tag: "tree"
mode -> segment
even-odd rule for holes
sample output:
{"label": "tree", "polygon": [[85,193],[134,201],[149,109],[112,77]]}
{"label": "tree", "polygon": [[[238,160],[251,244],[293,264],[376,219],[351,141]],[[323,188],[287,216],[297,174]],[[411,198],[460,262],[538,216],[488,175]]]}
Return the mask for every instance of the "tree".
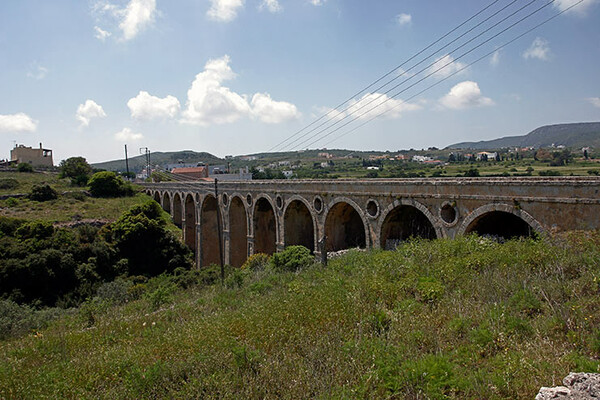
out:
{"label": "tree", "polygon": [[109,171],[102,171],[94,174],[89,181],[90,191],[93,197],[112,197],[131,196],[135,193],[131,185],[131,184],[124,182],[122,178],[118,176],[113,172]]}
{"label": "tree", "polygon": [[60,177],[63,178],[70,178],[73,185],[83,186],[87,184],[89,178],[92,173],[92,167],[89,165],[84,157],[72,157],[67,159],[60,162],[59,166],[61,170]]}

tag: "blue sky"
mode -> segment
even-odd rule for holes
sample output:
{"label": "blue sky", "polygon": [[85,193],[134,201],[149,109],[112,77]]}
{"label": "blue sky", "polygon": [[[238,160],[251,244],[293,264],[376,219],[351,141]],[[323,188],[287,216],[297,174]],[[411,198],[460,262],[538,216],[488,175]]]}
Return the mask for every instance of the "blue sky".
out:
{"label": "blue sky", "polygon": [[[4,0],[0,2],[0,149],[0,158],[7,158],[14,143],[53,148],[55,161],[82,154],[91,162],[123,158],[123,144],[128,144],[130,155],[137,155],[141,146],[153,151],[196,150],[223,156],[267,151],[328,111],[333,127],[323,126],[297,141],[291,140],[275,149],[296,150],[304,147],[391,150],[445,146],[455,142],[524,134],[544,124],[600,120],[600,0],[586,0],[555,19],[504,48],[497,47],[579,1],[557,0],[515,27],[458,60],[463,53],[550,0],[500,0],[464,27],[391,75],[397,84],[410,79],[386,96],[373,88],[358,95],[339,111],[332,109],[485,7],[493,1],[399,0]],[[450,51],[527,4],[525,9],[454,53]],[[506,6],[505,10],[453,45],[440,49],[460,34]],[[467,68],[468,64],[487,53],[494,54]],[[331,132],[363,113],[353,124]],[[414,86],[394,98],[390,97],[415,82]],[[371,118],[375,119],[351,132]],[[416,94],[434,84],[432,89]]]}

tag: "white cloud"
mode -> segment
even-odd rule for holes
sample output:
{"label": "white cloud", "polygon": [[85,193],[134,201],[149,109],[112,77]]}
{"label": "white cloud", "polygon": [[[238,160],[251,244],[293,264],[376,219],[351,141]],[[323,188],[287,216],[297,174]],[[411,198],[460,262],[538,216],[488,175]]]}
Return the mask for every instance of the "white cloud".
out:
{"label": "white cloud", "polygon": [[275,13],[283,11],[283,8],[278,1],[279,0],[263,0],[260,6],[259,7],[261,10],[265,8],[271,13]]}
{"label": "white cloud", "polygon": [[236,75],[229,66],[230,59],[227,55],[219,59],[211,59],[206,63],[204,71],[196,75],[195,79],[191,87],[188,91],[187,109],[183,113],[183,122],[200,125],[221,124],[234,122],[243,116],[248,115],[250,111],[250,107],[245,97],[231,91],[229,88],[221,86],[224,81],[233,79]]}
{"label": "white cloud", "polygon": [[409,25],[412,23],[412,17],[410,14],[402,13],[395,17],[395,19],[398,25],[402,26]]}
{"label": "white cloud", "polygon": [[594,106],[600,108],[600,97],[596,97],[592,98],[588,98],[587,100]]}
{"label": "white cloud", "polygon": [[38,122],[32,119],[31,117],[24,113],[16,113],[18,114],[0,115],[0,133],[34,132],[37,128]]}
{"label": "white cloud", "polygon": [[522,54],[525,59],[535,58],[546,61],[550,59],[550,51],[549,42],[543,38],[537,37],[532,43],[528,49]]}
{"label": "white cloud", "polygon": [[102,41],[104,41],[113,34],[110,33],[110,32],[104,30],[97,26],[94,27],[95,34],[94,36],[98,39]]}
{"label": "white cloud", "polygon": [[141,140],[144,136],[140,133],[136,133],[134,132],[129,128],[124,128],[124,129],[114,135],[115,139],[122,142],[135,141]]}
{"label": "white cloud", "polygon": [[[157,13],[156,6],[156,0],[130,0],[124,8],[119,7],[106,0],[97,0],[92,7],[92,12],[100,16],[107,14],[118,21],[118,27],[122,33],[122,40],[131,40],[154,22]],[[96,38],[103,41],[112,34],[110,32],[96,26],[94,29]]]}
{"label": "white cloud", "polygon": [[563,11],[576,4],[573,8],[568,11],[568,13],[578,14],[582,16],[587,14],[588,9],[593,5],[599,1],[597,0],[584,0],[581,4],[577,4],[579,0],[555,0],[553,4],[554,7],[561,11]]}
{"label": "white cloud", "polygon": [[86,127],[90,125],[91,119],[95,118],[99,118],[106,117],[106,113],[104,111],[102,107],[92,100],[87,99],[84,104],[80,104],[77,110],[76,117],[81,123],[81,127]]}
{"label": "white cloud", "polygon": [[334,121],[338,121],[346,118],[347,122],[356,118],[360,120],[370,119],[380,115],[385,118],[392,119],[400,118],[403,113],[418,110],[422,108],[419,104],[407,103],[401,100],[390,98],[387,95],[379,93],[366,93],[361,99],[352,99],[344,111],[321,107],[318,109],[320,113],[327,114],[327,119]]}
{"label": "white cloud", "polygon": [[197,74],[188,93],[186,108],[182,113],[182,123],[205,126],[216,124],[232,123],[243,117],[252,117],[266,123],[279,123],[293,118],[297,118],[300,114],[295,105],[287,102],[273,100],[268,93],[256,93],[249,103],[247,95],[239,94],[222,85],[225,81],[233,79],[237,76],[231,68],[229,56],[210,60],[206,63],[204,71]]}
{"label": "white cloud", "polygon": [[179,113],[180,107],[180,103],[178,99],[173,96],[169,95],[162,99],[151,95],[145,91],[140,91],[136,97],[130,99],[127,103],[133,118],[149,120],[157,118],[174,118]]}
{"label": "white cloud", "polygon": [[440,104],[445,107],[451,109],[464,109],[468,108],[493,105],[494,103],[492,99],[483,96],[477,83],[472,81],[464,81],[454,86],[449,93],[440,99]]}
{"label": "white cloud", "polygon": [[124,11],[122,12],[123,18],[119,26],[123,33],[124,40],[129,40],[134,38],[141,31],[154,22],[156,10],[156,0],[131,0]]}
{"label": "white cloud", "polygon": [[309,3],[315,6],[320,6],[324,4],[327,0],[308,0]]}
{"label": "white cloud", "polygon": [[454,60],[454,58],[448,54],[438,58],[427,71],[427,74],[432,74],[432,76],[441,79],[446,78],[459,71],[463,70],[466,66],[466,64]]}
{"label": "white cloud", "polygon": [[296,106],[290,103],[282,101],[273,101],[268,93],[257,93],[252,97],[251,104],[251,112],[253,116],[259,119],[264,123],[275,124],[300,117],[300,114]]}
{"label": "white cloud", "polygon": [[207,16],[211,19],[218,21],[225,22],[229,22],[235,19],[240,8],[243,8],[244,4],[244,0],[211,0],[211,7],[207,12]]}
{"label": "white cloud", "polygon": [[36,63],[33,63],[30,67],[28,73],[27,72],[27,77],[38,80],[41,80],[45,78],[48,72],[48,69]]}
{"label": "white cloud", "polygon": [[499,64],[501,53],[500,55],[500,50],[496,50],[493,54],[490,60],[490,65],[495,67]]}

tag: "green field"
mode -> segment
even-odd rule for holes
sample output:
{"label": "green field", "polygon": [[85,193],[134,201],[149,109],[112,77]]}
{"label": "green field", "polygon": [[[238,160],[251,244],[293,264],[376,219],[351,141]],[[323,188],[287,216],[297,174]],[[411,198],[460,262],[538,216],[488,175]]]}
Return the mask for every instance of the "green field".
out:
{"label": "green field", "polygon": [[[396,251],[353,252],[331,262],[326,269],[317,264],[305,267],[301,272],[277,272],[268,268],[232,272],[224,287],[162,277],[147,283],[144,296],[121,305],[110,305],[113,298],[105,294],[74,313],[53,322],[47,329],[0,342],[0,398],[14,399],[31,398],[218,398],[295,399],[299,398],[482,399],[533,399],[541,386],[552,386],[572,371],[600,372],[600,233],[573,233],[546,241],[512,241],[502,244],[476,237],[406,243]],[[186,290],[172,282],[186,281]]]}
{"label": "green field", "polygon": [[133,197],[107,198],[94,198],[85,194],[86,187],[72,186],[69,179],[60,179],[57,173],[34,173],[0,172],[0,181],[12,179],[18,182],[17,188],[0,189],[0,195],[13,194],[28,194],[35,184],[48,184],[59,193],[58,199],[44,202],[38,202],[23,198],[0,200],[0,215],[16,218],[47,221],[54,223],[67,222],[82,220],[92,220],[113,221],[117,219],[121,213],[134,205],[143,203],[149,197],[140,193]]}

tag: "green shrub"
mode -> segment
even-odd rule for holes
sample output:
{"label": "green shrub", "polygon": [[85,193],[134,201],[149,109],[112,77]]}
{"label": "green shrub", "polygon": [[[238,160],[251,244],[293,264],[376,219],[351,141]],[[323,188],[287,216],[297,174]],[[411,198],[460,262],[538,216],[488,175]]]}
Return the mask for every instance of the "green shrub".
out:
{"label": "green shrub", "polygon": [[444,293],[444,285],[434,278],[428,277],[419,277],[416,288],[420,300],[427,303],[432,303],[436,301],[441,298]]}
{"label": "green shrub", "polygon": [[82,186],[86,185],[92,172],[92,167],[89,165],[84,157],[72,157],[67,159],[60,162],[59,166],[61,170],[60,177],[63,178],[70,178],[73,185]]}
{"label": "green shrub", "polygon": [[22,240],[34,238],[37,239],[44,239],[52,236],[54,232],[54,228],[52,223],[48,222],[36,221],[28,222],[21,225],[15,230],[15,237],[16,237]]}
{"label": "green shrub", "polygon": [[173,301],[173,296],[176,290],[176,286],[172,283],[167,283],[160,286],[153,291],[145,295],[150,304],[152,310],[158,310],[162,305],[167,304]]}
{"label": "green shrub", "polygon": [[94,174],[89,181],[90,191],[93,197],[112,197],[133,196],[135,193],[131,184],[125,182],[121,177],[116,175],[114,172],[106,171],[102,171]]}
{"label": "green shrub", "polygon": [[6,200],[6,205],[9,207],[14,207],[18,205],[19,203],[18,199],[13,197],[11,197]]}
{"label": "green shrub", "polygon": [[17,171],[20,172],[32,172],[34,171],[32,165],[28,163],[19,163],[17,166]]}
{"label": "green shrub", "polygon": [[42,185],[34,185],[29,195],[28,194],[29,199],[36,201],[41,202],[57,199],[58,195],[57,193],[53,188],[46,184]]}
{"label": "green shrub", "polygon": [[283,252],[273,254],[270,261],[274,270],[279,271],[291,271],[293,272],[309,266],[314,262],[314,257],[311,255],[310,250],[303,246],[297,245],[287,247]]}
{"label": "green shrub", "polygon": [[123,279],[118,279],[114,281],[102,284],[98,289],[96,295],[101,301],[107,301],[114,305],[118,305],[126,303],[129,299],[129,293],[130,289],[133,285],[132,281],[121,280]]}
{"label": "green shrub", "polygon": [[262,253],[256,253],[249,257],[246,261],[241,267],[241,269],[257,270],[261,270],[265,268],[269,264],[270,256],[266,254]]}
{"label": "green shrub", "polygon": [[526,289],[521,289],[512,295],[509,300],[509,304],[513,310],[517,312],[531,317],[542,312],[542,303],[530,290]]}
{"label": "green shrub", "polygon": [[0,189],[13,189],[17,188],[19,184],[17,180],[13,178],[4,178],[0,179]]}

